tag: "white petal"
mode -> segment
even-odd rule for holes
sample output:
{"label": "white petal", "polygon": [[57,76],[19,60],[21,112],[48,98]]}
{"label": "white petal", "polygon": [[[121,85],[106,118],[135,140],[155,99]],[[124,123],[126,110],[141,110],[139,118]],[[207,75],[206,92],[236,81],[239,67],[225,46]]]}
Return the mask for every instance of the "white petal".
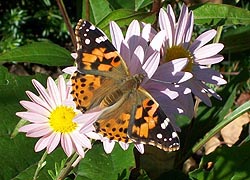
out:
{"label": "white petal", "polygon": [[129,145],[130,144],[119,141],[119,144],[123,150],[127,150],[129,146]]}
{"label": "white petal", "polygon": [[35,128],[34,128],[31,130],[27,132],[26,136],[29,137],[39,137],[46,136],[52,133],[52,131],[49,127],[48,129],[48,125],[46,126],[45,126],[40,125],[39,127]]}
{"label": "white petal", "polygon": [[130,24],[127,30],[126,36],[125,38],[125,42],[126,40],[128,44],[131,51],[134,51],[137,46],[138,45],[141,38],[140,37],[140,26],[138,21],[137,20],[133,20]]}
{"label": "white petal", "polygon": [[34,102],[40,105],[45,108],[49,111],[51,112],[52,110],[51,106],[45,101],[33,93],[29,91],[26,91],[27,96]]}
{"label": "white petal", "polygon": [[62,135],[61,140],[61,145],[64,151],[68,157],[73,153],[73,146],[71,138],[67,133],[66,133]]}
{"label": "white petal", "polygon": [[50,77],[49,77],[47,81],[47,87],[48,93],[51,98],[55,104],[57,106],[61,105],[61,101],[60,101],[61,99],[57,85],[56,85],[54,80]]}
{"label": "white petal", "polygon": [[50,136],[47,136],[40,138],[37,142],[34,149],[35,149],[35,152],[38,152],[42,150],[46,147],[48,146],[50,138]]}
{"label": "white petal", "polygon": [[91,149],[92,146],[90,140],[83,134],[81,134],[77,132],[73,132],[72,134],[71,132],[71,136],[75,144],[77,144],[81,145],[81,146],[86,148]]}
{"label": "white petal", "polygon": [[40,95],[43,100],[47,102],[47,103],[52,109],[56,108],[56,105],[52,98],[50,97],[46,90],[37,80],[33,79],[32,82],[34,86]]}
{"label": "white petal", "polygon": [[153,75],[158,67],[160,59],[160,53],[156,51],[154,51],[156,52],[152,54],[143,65],[142,68],[143,69],[144,69],[147,74],[147,77],[150,79]]}
{"label": "white petal", "polygon": [[190,43],[190,41],[192,37],[194,22],[193,12],[191,11],[189,15],[188,14],[187,24],[185,32],[187,33],[185,33],[185,37],[184,41],[185,43],[183,45],[185,49],[187,49]]}
{"label": "white petal", "polygon": [[141,35],[143,39],[147,40],[145,41],[150,41],[150,39],[151,29],[152,29],[150,24],[146,24],[143,28],[142,31],[142,35]]}
{"label": "white petal", "polygon": [[199,64],[200,65],[207,65],[216,64],[222,61],[224,58],[222,55],[218,54],[217,55],[202,59],[195,59],[195,62]]}
{"label": "white petal", "polygon": [[38,123],[45,123],[49,121],[50,120],[46,117],[42,115],[36,113],[30,112],[18,112],[15,114],[23,119],[27,120],[31,122]]}
{"label": "white petal", "polygon": [[136,149],[142,154],[144,153],[144,145],[142,144],[135,144]]}
{"label": "white petal", "polygon": [[151,46],[153,50],[160,51],[160,49],[161,49],[165,39],[166,32],[164,30],[159,32],[158,32],[154,38],[152,40],[150,44],[150,48]]}
{"label": "white petal", "polygon": [[187,6],[183,5],[180,13],[180,17],[179,17],[175,33],[175,40],[174,44],[177,45],[178,45],[182,44],[184,39],[184,35],[186,34],[185,30],[186,30],[188,15],[188,10]]}
{"label": "white petal", "polygon": [[[35,130],[42,128],[40,127],[44,127],[44,124],[27,124],[29,125],[25,125],[19,128],[19,132],[28,132],[37,131]],[[48,128],[47,124],[46,127]]]}
{"label": "white petal", "polygon": [[49,140],[48,144],[47,149],[48,154],[50,154],[58,145],[60,141],[61,137],[61,133],[52,133]]}
{"label": "white petal", "polygon": [[121,43],[124,39],[122,32],[118,25],[113,21],[111,21],[110,24],[110,33],[112,41],[112,43],[119,52],[120,50]]}
{"label": "white petal", "polygon": [[67,67],[62,70],[64,73],[71,75],[77,70],[77,67],[75,66],[69,66],[71,67]]}
{"label": "white petal", "polygon": [[212,29],[213,30],[209,30],[203,33],[195,39],[193,43],[191,45],[189,49],[189,50],[191,53],[195,52],[196,49],[198,49],[210,41],[214,38],[216,34],[216,30]]}
{"label": "white petal", "polygon": [[[81,157],[84,158],[85,154],[84,150],[83,150],[83,147],[81,146],[81,144],[77,143],[74,141],[74,146],[75,146],[76,151]],[[74,140],[74,139],[73,139]]]}
{"label": "white petal", "polygon": [[[167,41],[168,39],[168,47],[171,47],[173,43],[173,37],[174,31],[173,33],[175,26],[174,28],[175,24],[175,20],[172,19],[170,15],[166,13],[163,9],[160,9],[159,18],[159,25],[161,30],[165,30]],[[171,5],[170,8],[172,11]]]}
{"label": "white petal", "polygon": [[104,149],[107,154],[111,153],[115,145],[115,141],[108,140],[104,140],[106,141],[103,141],[103,145]]}
{"label": "white petal", "polygon": [[24,107],[29,111],[32,112],[37,113],[46,117],[49,117],[50,116],[50,112],[45,108],[36,103],[28,101],[20,101],[20,104]]}
{"label": "white petal", "polygon": [[84,134],[91,139],[100,140],[101,138],[100,134],[93,132],[89,132]]}
{"label": "white petal", "polygon": [[210,57],[215,55],[221,51],[223,49],[224,45],[220,43],[214,43],[212,44],[206,45],[202,47],[201,48],[196,50],[194,53],[194,57],[197,59],[202,59]]}
{"label": "white petal", "polygon": [[71,58],[72,56],[75,60],[77,57],[77,53],[71,53]]}
{"label": "white petal", "polygon": [[60,99],[60,103],[61,103],[67,98],[66,91],[66,84],[64,79],[62,75],[60,75],[58,79],[58,88]]}
{"label": "white petal", "polygon": [[136,36],[140,36],[140,26],[138,21],[137,20],[133,20],[130,24],[127,30],[126,36],[125,37],[125,41],[128,41],[131,37]]}

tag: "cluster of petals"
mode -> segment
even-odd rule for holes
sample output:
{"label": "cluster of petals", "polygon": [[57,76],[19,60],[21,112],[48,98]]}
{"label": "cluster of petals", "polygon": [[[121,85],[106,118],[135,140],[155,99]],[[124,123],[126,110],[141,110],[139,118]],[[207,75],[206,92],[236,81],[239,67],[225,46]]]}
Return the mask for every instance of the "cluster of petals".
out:
{"label": "cluster of petals", "polygon": [[[176,20],[172,7],[168,4],[167,10],[161,9],[159,15],[159,26],[161,30],[165,30],[165,38],[162,49],[162,57],[161,63],[165,64],[176,60],[184,61],[188,61],[186,67],[180,71],[186,72],[190,72],[193,76],[189,80],[179,83],[180,85],[191,89],[192,93],[203,101],[207,105],[211,106],[211,102],[209,98],[208,94],[210,94],[216,98],[221,99],[219,95],[206,85],[205,83],[208,83],[216,85],[222,85],[226,83],[221,74],[213,69],[209,68],[212,64],[220,63],[223,59],[222,55],[218,54],[224,47],[222,43],[217,43],[207,44],[214,38],[216,34],[216,30],[209,30],[203,33],[196,38],[193,42],[191,41],[194,23],[193,11],[189,12],[187,6],[183,5],[181,9],[180,15],[178,20]],[[175,53],[177,57],[170,57],[169,52],[174,49],[182,50],[181,54]],[[184,51],[185,56],[182,55]]]}

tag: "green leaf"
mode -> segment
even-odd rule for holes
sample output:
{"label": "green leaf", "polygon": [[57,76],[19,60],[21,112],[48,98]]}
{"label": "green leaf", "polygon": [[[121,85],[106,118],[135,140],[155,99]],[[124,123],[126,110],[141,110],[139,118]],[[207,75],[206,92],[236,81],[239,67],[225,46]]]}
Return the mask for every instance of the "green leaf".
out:
{"label": "green leaf", "polygon": [[20,47],[16,48],[1,55],[0,56],[0,62],[10,62],[14,61],[19,62],[27,62],[40,64],[52,66],[63,66],[72,65],[73,63],[73,59],[70,55],[70,52],[63,48],[53,43],[49,42],[36,42]]}
{"label": "green leaf", "polygon": [[92,149],[88,151],[84,159],[80,162],[79,167],[77,173],[77,180],[88,179],[88,180],[105,179],[113,179],[111,180],[120,179],[118,180],[124,179],[129,177],[130,171],[135,165],[133,153],[133,147],[130,145],[129,149],[125,151],[121,149],[121,148],[117,143],[111,154],[107,154],[104,152],[102,143],[99,143],[94,145]]}
{"label": "green leaf", "polygon": [[[228,147],[224,146],[220,148],[218,148],[212,153],[203,157],[199,167],[200,168],[190,173],[189,174],[190,178],[195,179],[204,180],[225,179],[237,180],[250,179],[249,169],[250,165],[250,155],[249,151],[250,147],[250,142],[248,142],[238,147]],[[204,169],[204,167],[206,167],[208,162],[212,163],[212,167],[209,168],[211,169]]]}
{"label": "green leaf", "polygon": [[200,6],[199,6],[193,10],[194,14],[195,22],[196,24],[200,24],[219,25],[223,25],[242,24],[250,24],[250,11],[244,9],[229,5],[223,4],[211,4],[207,3],[209,4],[204,4]]}
{"label": "green leaf", "polygon": [[112,11],[109,7],[109,4],[107,0],[97,0],[99,1],[93,0],[88,1],[90,2],[90,6],[92,11],[93,17],[95,21],[94,20],[94,24],[97,24],[98,23]]}
{"label": "green leaf", "polygon": [[121,0],[109,0],[110,4],[116,9],[129,9],[134,10],[135,8],[135,1],[133,0],[125,0],[127,1]]}
{"label": "green leaf", "polygon": [[[149,17],[151,17],[152,13],[148,12],[137,12],[130,10],[123,9],[119,9],[119,10],[112,11],[109,15],[104,18],[101,22],[96,25],[101,29],[108,35],[109,35],[109,25],[110,21],[115,21],[120,27],[124,27],[126,26],[135,19],[139,21],[142,21]],[[153,23],[153,19],[151,19],[152,21]],[[149,20],[148,18],[147,20]],[[153,17],[154,19],[154,16]]]}
{"label": "green leaf", "polygon": [[225,52],[232,52],[230,53],[245,51],[250,49],[249,43],[250,41],[250,26],[246,26],[242,27],[237,27],[236,29],[232,29],[226,32],[224,32],[222,37],[220,41],[220,42],[224,44],[225,48],[222,50]]}
{"label": "green leaf", "polygon": [[135,0],[135,11],[136,11],[149,5],[152,3],[152,0]]}

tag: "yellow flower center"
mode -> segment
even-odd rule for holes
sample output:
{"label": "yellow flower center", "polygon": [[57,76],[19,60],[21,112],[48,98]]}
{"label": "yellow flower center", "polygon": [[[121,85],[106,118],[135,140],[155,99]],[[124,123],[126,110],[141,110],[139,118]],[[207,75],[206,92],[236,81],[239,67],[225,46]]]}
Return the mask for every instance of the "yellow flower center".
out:
{"label": "yellow flower center", "polygon": [[183,71],[190,72],[192,71],[193,57],[191,53],[186,49],[185,50],[182,46],[178,45],[179,46],[172,46],[171,48],[167,48],[166,51],[165,61],[168,62],[169,62],[175,59],[182,58],[188,58],[188,60],[189,60],[187,65],[186,66],[183,70]]}
{"label": "yellow flower center", "polygon": [[73,109],[73,108],[65,106],[60,106],[53,110],[50,116],[50,120],[49,122],[51,127],[55,132],[68,133],[74,131],[77,127],[77,125],[74,121],[73,123],[73,119],[76,115],[76,114]]}

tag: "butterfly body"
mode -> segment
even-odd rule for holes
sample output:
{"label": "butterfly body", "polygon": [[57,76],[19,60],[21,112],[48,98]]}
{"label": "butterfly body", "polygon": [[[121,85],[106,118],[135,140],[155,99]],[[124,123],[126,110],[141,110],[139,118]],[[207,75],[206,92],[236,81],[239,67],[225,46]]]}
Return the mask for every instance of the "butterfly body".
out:
{"label": "butterfly body", "polygon": [[153,145],[166,151],[173,151],[179,149],[179,139],[170,121],[153,97],[140,85],[146,76],[142,73],[131,75],[125,62],[108,39],[102,32],[87,21],[81,20],[77,24],[75,33],[77,42],[77,70],[72,77],[72,94],[78,109],[84,112],[97,107],[105,110],[96,121],[96,126],[97,132],[111,140],[121,141],[126,143],[131,142],[147,144]]}

